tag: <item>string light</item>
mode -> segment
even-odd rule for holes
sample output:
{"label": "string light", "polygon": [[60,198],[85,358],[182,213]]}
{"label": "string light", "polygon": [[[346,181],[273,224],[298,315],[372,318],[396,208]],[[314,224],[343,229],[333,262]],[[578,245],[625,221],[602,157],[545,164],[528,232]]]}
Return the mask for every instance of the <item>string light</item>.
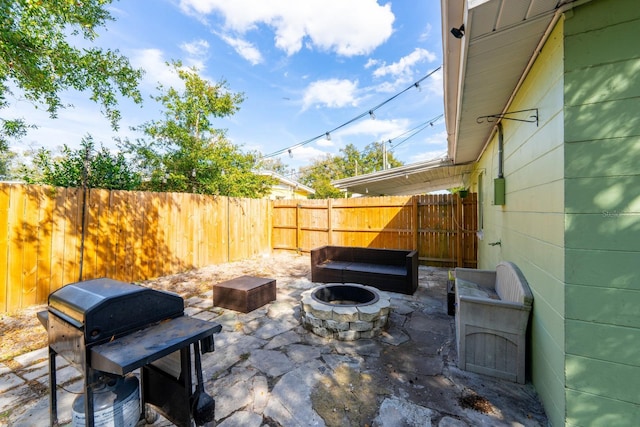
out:
{"label": "string light", "polygon": [[303,146],[324,137],[329,141],[331,140],[330,133],[340,129],[368,115],[373,119],[375,118],[374,111],[380,108],[386,104],[392,101],[396,98],[409,90],[416,88],[421,91],[420,83],[428,78],[441,69],[441,66],[439,66],[411,85],[372,108],[348,121],[324,133],[308,139],[292,146],[284,148],[267,155],[262,156],[263,159],[278,156],[289,151]]}

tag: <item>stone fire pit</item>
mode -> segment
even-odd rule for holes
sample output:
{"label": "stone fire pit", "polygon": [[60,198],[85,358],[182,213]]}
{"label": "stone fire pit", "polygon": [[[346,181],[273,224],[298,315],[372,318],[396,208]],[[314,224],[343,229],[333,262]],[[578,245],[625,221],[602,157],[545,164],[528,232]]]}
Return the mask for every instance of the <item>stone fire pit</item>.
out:
{"label": "stone fire pit", "polygon": [[390,309],[390,297],[384,292],[372,287],[359,284],[350,284],[334,283],[320,286],[303,292],[301,296],[301,322],[304,327],[319,336],[347,341],[355,340],[361,338],[372,338],[378,335],[387,326]]}

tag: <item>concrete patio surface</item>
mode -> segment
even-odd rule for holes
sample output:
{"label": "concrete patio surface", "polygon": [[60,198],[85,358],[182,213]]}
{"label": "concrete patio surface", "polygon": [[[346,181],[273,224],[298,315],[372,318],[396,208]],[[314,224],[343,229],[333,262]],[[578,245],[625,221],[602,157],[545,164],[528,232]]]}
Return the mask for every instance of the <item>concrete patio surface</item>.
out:
{"label": "concrete patio surface", "polygon": [[[277,300],[247,314],[212,306],[212,291],[186,299],[186,315],[219,323],[224,327],[215,337],[215,352],[203,355],[203,366],[206,389],[216,400],[216,420],[219,427],[302,426],[378,426],[382,427],[419,426],[455,427],[476,426],[546,426],[548,421],[531,383],[521,385],[459,370],[456,365],[454,317],[446,314],[446,296],[447,269],[421,266],[419,270],[419,290],[412,296],[390,293],[392,313],[388,330],[376,338],[351,341],[340,341],[318,337],[300,326],[300,294],[317,285],[310,281],[310,274],[290,276],[277,273]],[[0,426],[44,426],[49,424],[48,376],[47,347],[14,358],[10,363],[0,363]],[[83,386],[79,371],[58,358],[58,412],[61,423],[70,423],[71,403]],[[285,262],[308,263],[309,256],[281,255],[268,262]],[[152,426],[171,426],[166,420],[159,418]]]}

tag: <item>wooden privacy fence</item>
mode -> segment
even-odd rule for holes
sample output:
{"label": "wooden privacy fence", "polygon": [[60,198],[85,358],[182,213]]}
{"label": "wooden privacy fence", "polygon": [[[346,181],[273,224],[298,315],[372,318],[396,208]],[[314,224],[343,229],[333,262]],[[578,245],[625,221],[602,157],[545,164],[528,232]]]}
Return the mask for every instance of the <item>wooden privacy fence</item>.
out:
{"label": "wooden privacy fence", "polygon": [[46,301],[49,293],[68,283],[100,277],[108,277],[127,282],[133,282],[209,265],[247,258],[258,254],[270,252],[270,204],[268,200],[228,198],[180,193],[155,193],[97,190],[88,190],[11,184],[0,184],[0,312],[9,311]]}
{"label": "wooden privacy fence", "polygon": [[317,200],[278,200],[273,202],[273,248],[306,251],[324,245],[337,245],[419,250],[419,260],[424,264],[447,267],[452,266],[477,267],[477,200],[474,192],[463,199],[455,195],[429,195]]}
{"label": "wooden privacy fence", "polygon": [[277,250],[307,251],[326,244],[406,249],[418,249],[421,262],[437,266],[476,266],[476,198],[474,193],[463,199],[451,195],[314,200],[288,200],[245,199],[177,193],[159,193],[77,189],[0,183],[0,313],[46,302],[48,294],[68,283],[100,277],[108,277],[127,282],[134,282],[210,265],[243,259]]}

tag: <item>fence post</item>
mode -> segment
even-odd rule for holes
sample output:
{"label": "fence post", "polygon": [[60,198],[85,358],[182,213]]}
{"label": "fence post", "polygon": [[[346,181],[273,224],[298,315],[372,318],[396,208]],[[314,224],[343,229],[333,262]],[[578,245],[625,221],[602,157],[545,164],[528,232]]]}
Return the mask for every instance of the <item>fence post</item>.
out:
{"label": "fence post", "polygon": [[413,246],[413,250],[419,251],[418,227],[419,217],[419,211],[418,196],[414,195],[412,197],[412,228]]}
{"label": "fence post", "polygon": [[327,222],[328,236],[328,245],[332,245],[332,199],[327,199],[328,203],[327,204],[327,218],[328,224]]}
{"label": "fence post", "polygon": [[300,218],[301,204],[299,203],[297,204],[296,205],[296,249],[297,251],[301,251],[300,242],[300,235],[301,231]]}
{"label": "fence post", "polygon": [[455,197],[456,203],[456,210],[455,214],[456,218],[456,265],[458,267],[463,267],[462,244],[462,203],[463,199],[458,195],[455,196],[451,195],[451,197]]}

